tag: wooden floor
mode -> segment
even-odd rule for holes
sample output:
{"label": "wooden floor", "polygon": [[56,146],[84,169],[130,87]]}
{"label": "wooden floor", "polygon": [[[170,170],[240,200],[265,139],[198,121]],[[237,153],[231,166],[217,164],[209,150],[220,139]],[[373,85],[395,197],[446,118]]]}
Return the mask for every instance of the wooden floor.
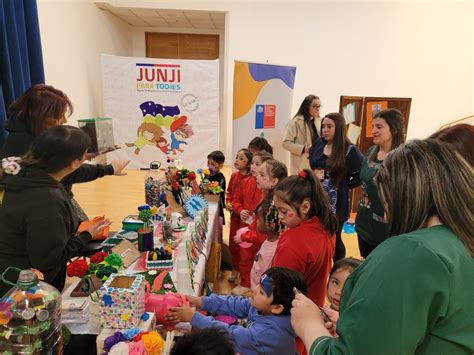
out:
{"label": "wooden floor", "polygon": [[[128,170],[126,176],[109,176],[95,180],[96,181],[74,185],[73,190],[76,199],[87,214],[91,218],[95,216],[104,215],[112,221],[111,230],[117,231],[121,229],[121,222],[128,214],[137,214],[137,207],[145,203],[144,190],[144,177],[148,171],[132,170]],[[350,235],[343,235],[343,240],[346,247],[346,256],[360,257],[358,248],[356,234]],[[223,272],[221,279],[215,286],[215,292],[222,294],[228,294],[234,285],[226,281],[231,274],[227,272]],[[224,243],[228,246],[229,231],[228,226],[224,226],[223,234],[224,238]],[[226,178],[229,182],[231,171],[230,167],[224,167],[223,172]],[[229,260],[228,250],[224,250],[223,259]],[[231,220],[227,214],[226,221]]]}

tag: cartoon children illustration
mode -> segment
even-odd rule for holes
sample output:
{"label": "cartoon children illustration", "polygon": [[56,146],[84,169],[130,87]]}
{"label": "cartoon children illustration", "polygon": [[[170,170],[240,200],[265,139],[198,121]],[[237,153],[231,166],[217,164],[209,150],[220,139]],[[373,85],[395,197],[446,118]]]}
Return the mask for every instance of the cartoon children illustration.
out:
{"label": "cartoon children illustration", "polygon": [[131,147],[136,147],[134,152],[137,156],[141,149],[146,145],[157,145],[160,138],[163,134],[163,130],[155,124],[151,123],[142,123],[137,130],[137,140],[133,143],[126,143],[126,146]]}
{"label": "cartoon children illustration", "polygon": [[[186,123],[188,117],[182,116],[177,119],[172,123],[170,127],[171,135],[171,143],[170,147],[173,155],[177,155],[177,151],[183,152],[185,150],[180,148],[180,144],[188,144],[184,139],[191,137],[194,133],[191,126]],[[178,140],[181,138],[183,140]]]}

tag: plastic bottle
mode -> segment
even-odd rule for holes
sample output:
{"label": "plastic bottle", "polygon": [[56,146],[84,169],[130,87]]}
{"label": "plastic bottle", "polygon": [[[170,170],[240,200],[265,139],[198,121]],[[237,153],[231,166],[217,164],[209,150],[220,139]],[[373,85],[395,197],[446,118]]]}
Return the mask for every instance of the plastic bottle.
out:
{"label": "plastic bottle", "polygon": [[161,203],[160,202],[160,194],[164,191],[162,191],[162,186],[165,181],[165,174],[160,170],[161,164],[159,161],[154,161],[150,163],[150,168],[149,172],[145,176],[145,202],[150,206],[155,206],[159,207]]}
{"label": "plastic bottle", "polygon": [[[14,286],[0,300],[0,354],[62,354],[61,302],[60,292],[52,286],[39,280],[32,269],[22,270],[9,266],[0,277],[3,282]],[[17,283],[10,282],[5,277],[9,270],[19,271],[19,277]]]}

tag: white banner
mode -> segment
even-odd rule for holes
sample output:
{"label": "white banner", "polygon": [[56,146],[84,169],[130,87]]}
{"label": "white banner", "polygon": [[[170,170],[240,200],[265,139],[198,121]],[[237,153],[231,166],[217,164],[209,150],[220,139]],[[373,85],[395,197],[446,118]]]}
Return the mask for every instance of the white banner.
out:
{"label": "white banner", "polygon": [[218,107],[219,103],[219,60],[178,60],[147,58],[123,57],[102,55],[102,75],[104,110],[105,117],[112,117],[115,143],[123,148],[107,154],[108,161],[115,158],[132,160],[128,168],[144,168],[149,167],[150,162],[156,160],[166,163],[167,159],[181,159],[185,168],[194,169],[207,166],[207,155],[219,147]]}
{"label": "white banner", "polygon": [[292,116],[291,109],[294,84],[296,72],[296,67],[240,62],[236,62],[234,68],[233,128],[233,156],[235,156],[238,150],[247,147],[249,142],[255,137],[263,134],[264,138],[272,145],[275,159],[282,161],[289,167],[289,153],[282,148],[282,143],[286,124]]}

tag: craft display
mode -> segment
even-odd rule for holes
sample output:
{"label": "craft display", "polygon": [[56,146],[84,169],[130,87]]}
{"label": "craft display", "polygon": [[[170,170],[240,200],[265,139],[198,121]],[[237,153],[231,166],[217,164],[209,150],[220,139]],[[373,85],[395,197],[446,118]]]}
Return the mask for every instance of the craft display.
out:
{"label": "craft display", "polygon": [[146,268],[149,269],[156,270],[171,269],[173,268],[174,254],[174,250],[171,249],[171,246],[167,245],[166,247],[162,247],[156,248],[151,251],[148,251],[146,255]]}
{"label": "craft display", "polygon": [[100,322],[103,327],[121,329],[135,327],[138,323],[145,309],[145,279],[143,275],[130,275],[112,274],[106,282],[102,286],[99,291],[100,295]]}
{"label": "craft display", "polygon": [[168,271],[149,270],[143,274],[148,285],[151,285],[150,293],[157,294],[164,294],[169,292],[176,293],[177,291],[174,283]]}
{"label": "craft display", "polygon": [[171,214],[171,218],[170,223],[173,230],[174,231],[182,231],[186,230],[186,227],[183,220],[183,216],[180,213],[174,212],[172,213]]}
{"label": "craft display", "polygon": [[115,149],[113,129],[112,122],[112,118],[89,118],[85,119],[78,119],[78,125],[91,139],[91,144],[88,150],[89,153],[94,153],[98,154],[113,150]]}
{"label": "craft display", "polygon": [[144,222],[140,219],[138,215],[127,215],[122,222],[122,229],[126,231],[136,231],[139,229],[144,227]]}
{"label": "craft display", "polygon": [[[0,354],[37,354],[41,353],[56,354],[62,354],[61,317],[61,297],[59,291],[53,287],[39,280],[32,269],[22,270],[9,266],[0,277],[3,282],[13,286],[0,300]],[[14,283],[6,279],[4,275],[13,270],[19,272],[18,282]]]}
{"label": "craft display", "polygon": [[[139,334],[152,331],[155,329],[155,325],[156,321],[155,316],[153,312],[147,312],[142,315],[139,323],[137,327],[119,331],[123,335],[120,339],[126,338],[128,342],[133,342],[133,338]],[[103,354],[110,351],[116,343],[114,343],[112,339],[117,339],[117,330],[109,328],[104,328],[98,335],[96,339],[96,354]],[[139,354],[137,353],[129,352],[132,354]],[[107,342],[104,341],[107,339]]]}
{"label": "craft display", "polygon": [[182,164],[181,160],[168,158],[167,161],[170,164],[166,170],[166,177],[174,199],[179,205],[183,206],[189,197],[193,194],[199,193],[199,188],[196,181],[196,175],[194,172],[184,168]]}
{"label": "craft display", "polygon": [[89,295],[94,302],[100,297],[96,286],[97,282],[92,278],[93,276],[102,282],[106,281],[111,274],[118,272],[123,265],[123,261],[119,255],[114,253],[108,254],[104,252],[99,252],[90,257],[90,263],[89,264],[84,260],[78,259],[68,264],[66,270],[68,277],[78,277],[82,279],[81,285],[81,289],[85,294],[77,294],[76,297],[83,297],[84,295]]}
{"label": "craft display", "polygon": [[196,215],[202,210],[208,206],[208,202],[200,195],[192,195],[186,202],[184,206],[184,208],[186,212],[190,217],[195,218]]}
{"label": "craft display", "polygon": [[148,205],[138,206],[139,218],[144,224],[143,228],[141,228],[137,231],[138,233],[138,248],[140,252],[153,250],[154,246],[154,231],[153,222],[151,221],[151,217],[157,209],[154,206],[153,208]]}
{"label": "craft display", "polygon": [[173,329],[175,323],[168,321],[164,316],[169,313],[169,308],[174,307],[178,307],[184,305],[189,306],[189,303],[185,296],[177,293],[156,294],[152,294],[148,292],[145,297],[146,311],[155,313],[156,321],[157,324],[162,324],[169,330]]}
{"label": "craft display", "polygon": [[169,205],[167,198],[166,192],[168,187],[168,183],[164,171],[160,169],[162,163],[158,161],[154,161],[150,163],[150,168],[149,172],[145,176],[145,200],[146,204],[150,206],[159,207],[163,205],[166,207]]}
{"label": "craft display", "polygon": [[165,351],[166,344],[158,332],[154,331],[144,331],[139,328],[132,328],[120,332],[116,332],[104,339],[102,349],[98,353],[115,355],[130,354],[168,355],[170,351]]}

